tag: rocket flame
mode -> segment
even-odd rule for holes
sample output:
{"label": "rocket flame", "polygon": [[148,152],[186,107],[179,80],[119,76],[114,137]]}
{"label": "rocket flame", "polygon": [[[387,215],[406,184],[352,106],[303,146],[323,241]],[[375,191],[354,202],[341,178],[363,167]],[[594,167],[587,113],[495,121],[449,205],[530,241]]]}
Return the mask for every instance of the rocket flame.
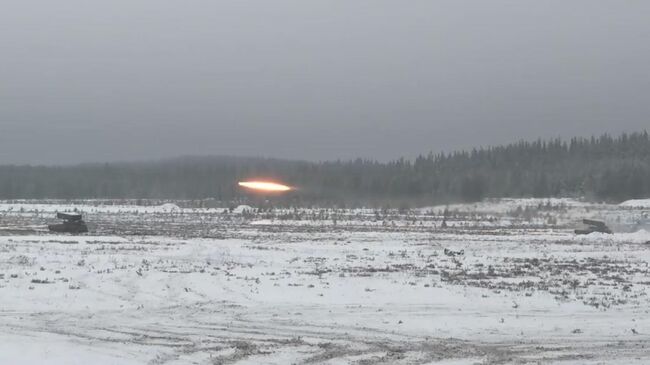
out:
{"label": "rocket flame", "polygon": [[238,185],[246,188],[259,191],[274,192],[284,192],[292,190],[292,188],[286,185],[281,184],[277,183],[260,181],[246,181],[244,182],[239,182]]}

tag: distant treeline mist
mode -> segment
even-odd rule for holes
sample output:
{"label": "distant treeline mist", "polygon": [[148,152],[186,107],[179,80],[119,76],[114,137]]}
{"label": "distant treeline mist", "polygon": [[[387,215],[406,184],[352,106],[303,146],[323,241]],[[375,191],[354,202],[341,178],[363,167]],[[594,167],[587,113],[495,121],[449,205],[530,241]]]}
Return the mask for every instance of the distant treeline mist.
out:
{"label": "distant treeline mist", "polygon": [[[39,199],[44,198],[65,199],[100,198],[115,199],[211,199],[225,203],[267,198],[284,204],[376,205],[390,203],[417,205],[463,201],[475,201],[488,197],[536,197],[571,196],[613,201],[650,196],[650,142],[647,132],[612,136],[514,143],[503,146],[421,156],[412,161],[402,159],[386,163],[364,160],[327,162],[312,162],[240,157],[186,157],[153,162],[90,164],[60,167],[38,166],[0,166],[0,199]],[[283,196],[253,197],[236,186],[239,180],[255,178],[275,179],[297,187],[296,191]]]}

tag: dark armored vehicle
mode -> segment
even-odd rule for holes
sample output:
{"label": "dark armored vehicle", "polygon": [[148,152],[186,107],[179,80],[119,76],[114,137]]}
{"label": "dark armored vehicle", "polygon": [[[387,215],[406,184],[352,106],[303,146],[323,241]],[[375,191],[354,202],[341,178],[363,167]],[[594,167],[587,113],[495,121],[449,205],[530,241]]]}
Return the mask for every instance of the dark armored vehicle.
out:
{"label": "dark armored vehicle", "polygon": [[583,219],[583,223],[586,228],[578,229],[574,230],[576,234],[589,234],[595,232],[605,233],[608,234],[612,234],[611,230],[604,222],[595,220],[587,219]]}
{"label": "dark armored vehicle", "polygon": [[57,224],[48,225],[48,229],[53,232],[64,233],[84,233],[88,232],[88,229],[80,214],[57,213],[57,218],[63,220],[63,223]]}

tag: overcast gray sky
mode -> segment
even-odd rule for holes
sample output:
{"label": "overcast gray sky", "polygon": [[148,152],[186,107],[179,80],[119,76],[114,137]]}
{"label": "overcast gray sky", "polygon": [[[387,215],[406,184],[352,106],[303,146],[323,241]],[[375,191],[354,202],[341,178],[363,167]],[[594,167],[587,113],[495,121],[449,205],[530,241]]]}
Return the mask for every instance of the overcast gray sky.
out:
{"label": "overcast gray sky", "polygon": [[0,163],[63,163],[87,161],[138,160],[181,155],[218,154],[308,159],[367,157],[383,160],[423,153],[537,138],[640,130],[650,125],[650,0],[598,0],[448,0],[327,0],[222,1],[216,0],[58,0],[0,0]]}

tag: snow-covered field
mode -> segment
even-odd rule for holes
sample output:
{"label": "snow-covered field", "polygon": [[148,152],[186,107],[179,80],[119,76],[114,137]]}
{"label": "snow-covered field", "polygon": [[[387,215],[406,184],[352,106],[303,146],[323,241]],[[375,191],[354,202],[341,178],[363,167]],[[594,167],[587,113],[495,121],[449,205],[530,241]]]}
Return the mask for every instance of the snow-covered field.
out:
{"label": "snow-covered field", "polygon": [[[647,206],[638,202],[617,206],[564,200],[508,200],[406,211],[301,209],[254,212],[243,209],[190,209],[169,205],[154,207],[50,204],[46,202],[0,202],[0,364],[484,364],[650,364],[650,234],[644,230],[648,222]],[[80,236],[49,234],[44,225],[55,222],[55,211],[83,211],[92,233]],[[572,230],[581,218],[604,218],[617,233],[576,236]]]}

